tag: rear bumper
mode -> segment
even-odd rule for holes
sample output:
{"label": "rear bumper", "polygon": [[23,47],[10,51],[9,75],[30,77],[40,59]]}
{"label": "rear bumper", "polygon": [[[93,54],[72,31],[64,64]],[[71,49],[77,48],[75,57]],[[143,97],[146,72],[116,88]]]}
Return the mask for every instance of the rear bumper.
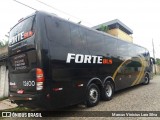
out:
{"label": "rear bumper", "polygon": [[25,106],[30,108],[34,108],[41,107],[41,105],[43,102],[44,98],[42,94],[36,94],[38,93],[32,94],[24,94],[10,93],[9,98],[11,101],[11,102],[15,103],[20,106]]}
{"label": "rear bumper", "polygon": [[41,94],[36,94],[38,93],[34,94],[20,94],[14,93],[10,93],[9,98],[11,101],[38,101],[43,99],[43,95]]}

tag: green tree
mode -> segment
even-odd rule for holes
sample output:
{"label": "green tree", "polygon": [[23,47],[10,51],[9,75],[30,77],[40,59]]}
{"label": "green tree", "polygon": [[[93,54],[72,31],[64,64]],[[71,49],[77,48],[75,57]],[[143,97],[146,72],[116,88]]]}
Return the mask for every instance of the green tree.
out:
{"label": "green tree", "polygon": [[0,48],[4,46],[4,44],[1,40],[0,43]]}
{"label": "green tree", "polygon": [[156,64],[159,65],[160,65],[160,58],[156,58]]}
{"label": "green tree", "polygon": [[0,48],[4,47],[8,45],[8,40],[0,40]]}
{"label": "green tree", "polygon": [[97,30],[101,31],[106,32],[109,30],[109,27],[104,25],[100,25],[102,26]]}

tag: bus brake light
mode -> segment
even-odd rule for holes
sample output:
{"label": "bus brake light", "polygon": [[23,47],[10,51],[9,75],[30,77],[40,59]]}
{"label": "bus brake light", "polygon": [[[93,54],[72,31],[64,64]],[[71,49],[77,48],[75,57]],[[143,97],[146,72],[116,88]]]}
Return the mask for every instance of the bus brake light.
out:
{"label": "bus brake light", "polygon": [[33,34],[33,32],[31,31],[24,33],[23,37],[24,35],[24,39],[25,39],[32,36]]}
{"label": "bus brake light", "polygon": [[44,79],[45,81],[44,77],[43,70],[39,68],[36,68],[36,85],[37,85],[36,89],[38,90],[42,90],[43,89]]}

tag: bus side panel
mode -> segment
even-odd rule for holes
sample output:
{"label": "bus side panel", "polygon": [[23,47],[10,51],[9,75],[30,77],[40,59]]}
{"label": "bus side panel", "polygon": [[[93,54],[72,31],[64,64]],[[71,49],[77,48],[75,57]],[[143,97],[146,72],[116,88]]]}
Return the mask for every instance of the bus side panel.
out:
{"label": "bus side panel", "polygon": [[[53,83],[52,87],[54,90],[54,87],[62,88],[61,94],[56,94],[60,96],[66,94],[71,96],[67,98],[63,97],[67,105],[67,101],[72,104],[83,99],[86,91],[86,86],[90,79],[94,78],[99,78],[103,81],[108,76],[112,77],[114,81],[116,86],[116,90],[122,89],[141,83],[143,80],[145,68],[144,64],[143,59],[145,59],[144,54],[145,54],[144,49],[140,47],[112,37],[105,35],[99,33],[79,26],[55,17],[48,16],[45,20],[46,26],[47,36],[49,43],[51,73],[52,79],[55,83]],[[88,64],[80,63],[78,64],[74,62],[76,61],[72,59],[70,63],[66,63],[68,53],[87,55],[103,56],[107,59],[112,59],[112,64],[101,65],[99,64]],[[76,88],[78,84],[82,84],[85,85],[79,88]],[[62,92],[65,88],[67,91]],[[68,86],[65,86],[68,81]],[[63,100],[60,102],[64,102]],[[54,97],[54,91],[53,94]]]}
{"label": "bus side panel", "polygon": [[148,67],[148,62],[149,56],[146,54],[148,54],[145,50],[145,49],[140,47],[133,44],[130,44],[122,41],[118,41],[118,49],[117,53],[122,57],[120,58],[122,61],[120,64],[119,68],[117,68],[117,72],[115,76],[116,90],[124,89],[125,88],[142,83],[144,81],[144,77],[146,72],[146,70]]}
{"label": "bus side panel", "polygon": [[46,16],[46,15],[40,12],[37,14],[36,21],[37,21],[36,24],[36,42],[35,40],[37,47],[36,45],[37,49],[37,52],[39,60],[39,67],[42,68],[43,68],[45,78],[45,82],[49,82],[51,78],[50,65],[50,61],[49,46],[49,42],[47,38],[45,26],[45,22],[44,20]]}
{"label": "bus side panel", "polygon": [[50,82],[51,98],[54,101],[52,101],[55,107],[58,106],[58,107],[63,106],[67,106],[75,103],[76,102],[77,104],[77,100],[81,100],[79,96],[85,95],[82,88],[77,89],[79,90],[79,92],[76,96],[75,93],[75,92],[77,88],[75,85],[76,82],[74,81],[82,81],[82,79],[78,77],[82,70],[81,68],[77,68],[77,70],[74,69],[75,66],[72,64],[66,64],[66,60],[68,52],[69,53],[74,51],[70,51],[74,49],[72,47],[70,44],[70,27],[68,23],[58,19],[55,17],[47,16],[45,19],[46,31],[49,45],[48,50],[49,48],[50,60],[50,66],[51,78]]}
{"label": "bus side panel", "polygon": [[[49,43],[50,59],[50,63],[52,79],[53,83],[51,89],[58,88],[62,88],[61,92],[57,92],[57,94],[54,90],[52,95],[54,100],[55,96],[55,94],[57,98],[63,95],[63,99],[60,99],[59,102],[60,103],[66,104],[71,103],[71,104],[80,102],[84,100],[85,99],[86,87],[87,83],[93,78],[101,78],[102,82],[107,76],[112,76],[114,72],[118,66],[119,62],[117,65],[118,58],[114,55],[116,55],[116,39],[111,39],[110,37],[106,37],[100,34],[90,30],[84,28],[72,23],[64,21],[55,17],[47,16],[45,20],[47,35]],[[77,64],[73,59],[70,63],[66,63],[67,58],[69,53],[79,54],[84,55],[91,55],[102,56],[106,58],[106,59],[110,59],[113,60],[113,64],[109,64],[101,65],[103,64],[85,63],[81,63]],[[66,103],[64,103],[64,98],[65,100]],[[69,96],[64,96],[67,94]],[[71,84],[66,84],[66,83],[70,83]]]}

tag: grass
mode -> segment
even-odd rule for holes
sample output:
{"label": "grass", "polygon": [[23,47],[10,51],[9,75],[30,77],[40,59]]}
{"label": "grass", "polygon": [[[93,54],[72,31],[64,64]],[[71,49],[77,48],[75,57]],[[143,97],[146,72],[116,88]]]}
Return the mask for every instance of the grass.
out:
{"label": "grass", "polygon": [[18,106],[19,107],[8,109],[2,111],[31,111],[31,109],[26,107],[22,107]]}
{"label": "grass", "polygon": [[5,98],[0,98],[0,102],[1,101],[9,98],[7,97],[3,97]]}

